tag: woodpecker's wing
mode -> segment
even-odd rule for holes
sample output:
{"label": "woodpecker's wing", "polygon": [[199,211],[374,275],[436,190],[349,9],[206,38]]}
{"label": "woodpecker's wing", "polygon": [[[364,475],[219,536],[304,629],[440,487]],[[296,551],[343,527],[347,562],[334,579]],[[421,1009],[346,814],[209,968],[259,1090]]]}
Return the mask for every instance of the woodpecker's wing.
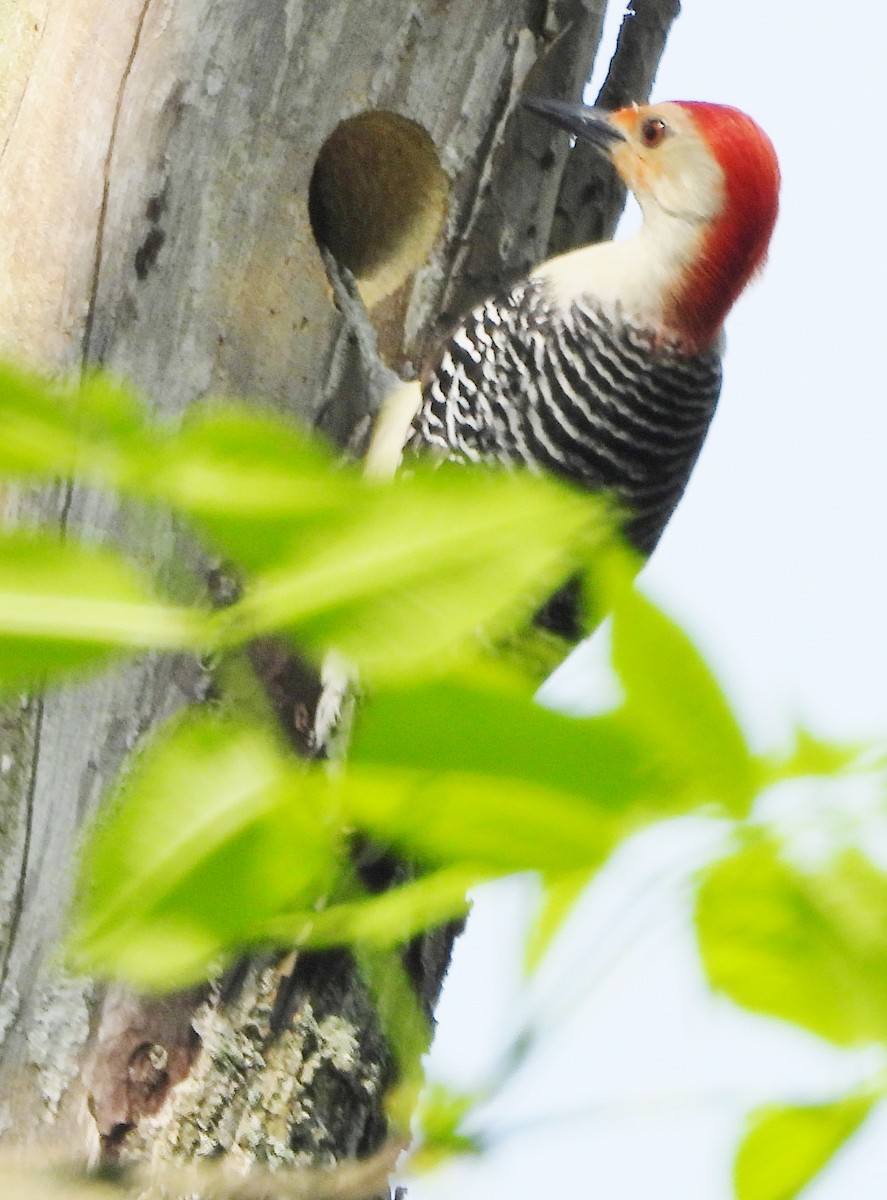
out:
{"label": "woodpecker's wing", "polygon": [[721,375],[718,345],[700,354],[687,354],[677,342],[636,326],[584,296],[564,309],[537,279],[517,285],[506,297],[489,301],[471,312],[446,345],[426,384],[406,442],[409,454],[435,453],[453,461],[527,466],[531,470],[556,474],[586,490],[612,492],[626,516],[626,535],[645,555],[651,552],[682,493],[709,426],[720,389]]}

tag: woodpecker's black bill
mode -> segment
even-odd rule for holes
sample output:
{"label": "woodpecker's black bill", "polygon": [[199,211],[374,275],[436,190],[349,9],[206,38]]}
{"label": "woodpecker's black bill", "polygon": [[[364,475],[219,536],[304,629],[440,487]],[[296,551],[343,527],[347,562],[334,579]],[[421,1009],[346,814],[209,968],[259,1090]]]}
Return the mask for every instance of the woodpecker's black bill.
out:
{"label": "woodpecker's black bill", "polygon": [[525,108],[543,117],[575,136],[591,143],[603,150],[609,150],[614,143],[626,140],[625,135],[610,122],[610,114],[603,110],[549,98],[537,97],[523,97],[522,104]]}

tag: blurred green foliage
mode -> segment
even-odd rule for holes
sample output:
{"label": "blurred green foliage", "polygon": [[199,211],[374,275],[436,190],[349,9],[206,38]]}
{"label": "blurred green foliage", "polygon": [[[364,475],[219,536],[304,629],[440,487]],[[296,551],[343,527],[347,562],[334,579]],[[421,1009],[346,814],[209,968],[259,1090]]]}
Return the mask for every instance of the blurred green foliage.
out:
{"label": "blurred green foliage", "polygon": [[[143,649],[236,655],[257,635],[274,634],[319,660],[332,648],[347,659],[370,692],[358,713],[347,767],[299,763],[254,708],[206,708],[179,716],[141,748],[95,825],[83,857],[68,956],[78,968],[158,990],[189,984],[254,946],[352,946],[376,991],[411,1089],[402,1101],[402,1122],[415,1101],[416,1065],[429,1037],[389,951],[426,927],[465,914],[470,886],[517,872],[536,872],[546,896],[526,949],[531,970],[541,961],[587,881],[627,837],[657,821],[703,812],[733,824],[733,845],[698,880],[696,919],[701,957],[712,986],[752,1011],[793,1022],[838,1045],[887,1044],[887,874],[859,849],[843,850],[811,868],[797,863],[754,806],[763,790],[781,780],[868,774],[883,788],[884,759],[870,747],[838,747],[801,732],[790,755],[754,754],[716,679],[687,636],[632,586],[636,564],[615,538],[605,504],[548,480],[517,474],[420,469],[392,483],[368,481],[280,419],[231,402],[206,404],[176,428],[157,426],[128,390],[99,375],[76,387],[55,384],[0,370],[0,478],[28,481],[66,477],[164,507],[194,530],[238,578],[238,595],[222,609],[165,600],[112,545],[93,546],[51,531],[0,532],[0,689],[50,685]],[[621,686],[621,702],[598,717],[570,718],[535,705],[533,671],[495,648],[517,638],[541,603],[561,584],[578,575],[589,593],[588,611],[612,614],[612,665]],[[815,1106],[769,1109],[753,1115],[735,1164],[740,1200],[790,1200],[854,1131],[886,1089],[882,1076],[860,1093]],[[422,869],[419,876],[382,895],[366,895],[350,867],[349,848],[358,834],[396,849]],[[474,1100],[437,1091],[424,1102],[424,1157],[429,1160],[476,1145],[461,1129]]]}

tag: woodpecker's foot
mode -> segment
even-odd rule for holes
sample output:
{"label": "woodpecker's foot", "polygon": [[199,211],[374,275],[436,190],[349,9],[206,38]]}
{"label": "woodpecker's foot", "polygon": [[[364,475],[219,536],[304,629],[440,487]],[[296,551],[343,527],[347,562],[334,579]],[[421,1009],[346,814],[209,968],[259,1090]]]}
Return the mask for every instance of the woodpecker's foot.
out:
{"label": "woodpecker's foot", "polygon": [[312,738],[315,755],[334,759],[340,756],[350,728],[354,699],[354,669],[346,660],[334,652],[330,652],[325,658],[321,671],[322,690],[317,704]]}

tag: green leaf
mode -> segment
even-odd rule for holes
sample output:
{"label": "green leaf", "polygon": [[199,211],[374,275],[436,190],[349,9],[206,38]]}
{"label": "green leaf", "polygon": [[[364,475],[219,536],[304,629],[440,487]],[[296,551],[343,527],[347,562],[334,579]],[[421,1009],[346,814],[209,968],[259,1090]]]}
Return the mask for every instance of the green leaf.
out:
{"label": "green leaf", "polygon": [[296,554],[306,526],[338,520],[359,504],[350,498],[361,484],[354,470],[340,468],[320,440],[267,413],[228,401],[202,406],[190,412],[180,432],[169,439],[153,468],[152,494],[192,517],[226,557],[252,571]]}
{"label": "green leaf", "polygon": [[793,1200],[825,1165],[840,1147],[856,1132],[871,1110],[877,1097],[869,1094],[851,1096],[836,1102],[805,1106],[766,1107],[752,1114],[734,1166],[734,1181],[737,1200]]}
{"label": "green leaf", "polygon": [[449,668],[461,657],[475,654],[479,632],[490,641],[527,619],[549,593],[604,543],[609,531],[600,505],[551,481],[516,473],[491,474],[442,469],[421,471],[392,483],[361,482],[358,494],[346,489],[337,522],[325,521],[300,539],[297,554],[286,564],[258,576],[240,603],[225,612],[231,636],[242,639],[277,629],[290,629],[295,639],[318,655],[333,647],[374,681]]}
{"label": "green leaf", "polygon": [[525,970],[531,975],[540,965],[546,953],[588,885],[589,877],[587,872],[583,871],[546,882],[541,906],[529,929],[525,946]]}
{"label": "green leaf", "polygon": [[413,1152],[410,1159],[410,1168],[414,1173],[433,1169],[454,1155],[477,1154],[483,1150],[477,1139],[463,1133],[460,1128],[471,1111],[480,1101],[482,1097],[476,1094],[457,1093],[439,1084],[427,1086],[423,1092],[417,1115],[420,1137],[419,1145]]}
{"label": "green leaf", "polygon": [[[691,811],[695,800],[666,762],[652,762],[647,742],[619,713],[581,720],[546,710],[505,683],[451,679],[378,692],[355,724],[351,757],[354,769],[349,787],[357,788],[357,772],[370,793],[364,801],[347,792],[356,820],[367,823],[381,836],[435,862],[463,859],[504,871],[539,870],[557,877],[569,872],[590,873],[621,838],[655,820]],[[373,773],[401,772],[402,783],[374,801]]]}
{"label": "green leaf", "polygon": [[795,743],[789,753],[783,756],[760,759],[761,774],[764,786],[785,780],[811,776],[835,776],[852,769],[868,769],[872,764],[872,747],[864,744],[844,744],[818,738],[807,730],[799,729],[795,735]]}
{"label": "green leaf", "polygon": [[544,708],[513,686],[480,677],[446,679],[377,691],[355,725],[351,757],[352,763],[407,767],[428,772],[458,771],[514,782],[524,781],[586,798],[605,811],[621,813],[636,807],[654,815],[675,815],[691,807],[683,796],[675,794],[683,780],[666,763],[650,763],[648,743],[621,713],[592,718],[574,718]]}
{"label": "green leaf", "polygon": [[[189,414],[167,450],[154,478],[157,491],[179,507],[194,514],[221,514],[248,517],[292,517],[320,500],[322,507],[332,507],[338,479],[335,458],[319,439],[267,412],[229,401],[217,401],[197,407]],[[318,496],[310,489],[320,483]]]}
{"label": "green leaf", "polygon": [[154,744],[138,762],[111,811],[93,833],[81,868],[80,897],[70,953],[79,969],[120,976],[145,989],[180,987],[204,976],[216,958],[255,938],[273,914],[311,905],[330,887],[338,862],[337,838],[328,813],[317,810],[303,785],[305,778],[264,732],[224,724],[205,718],[184,722]]}
{"label": "green leaf", "polygon": [[361,767],[353,769],[340,783],[340,799],[344,812],[356,827],[428,864],[465,864],[470,870],[493,875],[536,870],[551,876],[584,870],[589,873],[602,862],[629,824],[612,813],[597,808],[580,797],[534,783],[456,771],[430,773]]}
{"label": "green leaf", "polygon": [[131,479],[146,476],[155,458],[156,439],[147,422],[147,412],[124,387],[103,374],[88,375],[79,387],[55,383],[0,365],[0,422],[4,431],[0,444],[0,474],[44,478],[79,474],[98,482],[120,485]]}
{"label": "green leaf", "polygon": [[759,780],[745,738],[712,672],[684,632],[639,592],[622,587],[617,595],[613,615],[612,644],[613,664],[626,694],[626,709],[634,726],[645,731],[654,750],[694,781],[696,793],[704,792],[736,814],[744,816],[754,798]]}
{"label": "green leaf", "polygon": [[387,1092],[385,1099],[386,1116],[395,1134],[408,1135],[424,1080],[422,1060],[430,1047],[433,1029],[432,1022],[422,1009],[399,952],[375,950],[362,946],[354,955],[362,977],[369,987],[386,1042],[394,1056],[396,1085]]}
{"label": "green leaf", "polygon": [[38,684],[60,672],[97,667],[114,653],[126,649],[194,649],[209,635],[206,619],[201,613],[157,602],[125,561],[110,549],[61,542],[44,534],[0,532],[0,687],[17,687]]}
{"label": "green leaf", "polygon": [[354,901],[335,904],[322,910],[280,915],[267,922],[258,932],[260,937],[286,945],[297,943],[303,947],[320,948],[349,943],[359,944],[384,949],[401,945],[425,929],[465,915],[469,907],[466,895],[469,889],[485,879],[484,872],[458,866],[435,871],[383,893]]}
{"label": "green leaf", "polygon": [[758,838],[712,868],[704,876],[697,899],[696,922],[702,958],[711,984],[748,1009],[789,1020],[843,1046],[887,1039],[887,877],[859,852],[846,852],[822,868],[806,872],[783,861],[774,842]]}

